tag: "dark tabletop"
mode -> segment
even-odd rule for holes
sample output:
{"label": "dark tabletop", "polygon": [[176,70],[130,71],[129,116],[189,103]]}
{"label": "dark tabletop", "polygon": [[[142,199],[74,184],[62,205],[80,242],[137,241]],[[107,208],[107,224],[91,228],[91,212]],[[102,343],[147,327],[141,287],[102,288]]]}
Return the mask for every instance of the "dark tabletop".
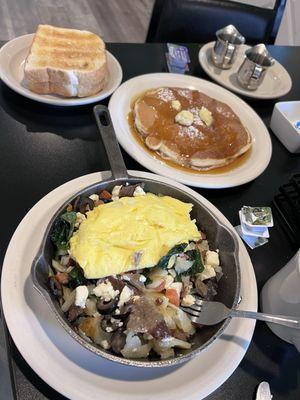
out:
{"label": "dark tabletop", "polygon": [[[76,177],[98,171],[109,169],[107,159],[94,122],[92,112],[92,105],[66,108],[45,105],[32,101],[13,92],[1,82],[0,88],[0,183],[3,191],[0,197],[1,223],[1,235],[0,254],[2,262],[11,236],[24,215],[36,202],[54,188]],[[212,400],[223,399],[244,400],[253,399],[257,385],[264,380],[270,383],[274,400],[295,400],[300,398],[300,357],[295,348],[275,336],[264,323],[257,322],[252,342],[242,362],[233,374],[221,387],[207,398]],[[289,153],[270,130],[273,147],[272,159],[264,173],[252,182],[235,188],[217,190],[195,189],[214,204],[229,220],[234,226],[238,224],[238,210],[244,205],[269,205],[280,186],[288,181],[292,174],[300,172],[300,156]],[[254,267],[259,292],[267,280],[286,264],[297,250],[288,239],[275,214],[275,224],[268,244],[254,250],[248,250]],[[123,69],[123,81],[141,74],[166,71],[165,60],[165,46],[161,44],[108,44],[108,49],[117,57]],[[10,340],[10,351],[19,399],[63,399],[63,397],[52,389],[33,372]],[[300,80],[299,69],[300,47],[290,47],[270,46],[271,53],[290,73],[293,83],[291,92],[279,100],[300,100]],[[246,100],[260,116],[268,128],[274,104],[277,100]],[[189,74],[210,80],[198,64],[199,45],[193,44],[188,46],[191,59]],[[146,170],[124,152],[123,153],[128,169]]]}

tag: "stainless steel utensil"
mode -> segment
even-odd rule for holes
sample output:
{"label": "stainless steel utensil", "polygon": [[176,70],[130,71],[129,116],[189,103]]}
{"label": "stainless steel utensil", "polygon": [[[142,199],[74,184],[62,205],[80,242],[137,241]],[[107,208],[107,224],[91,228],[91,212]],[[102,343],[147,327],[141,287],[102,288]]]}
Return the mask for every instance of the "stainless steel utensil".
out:
{"label": "stainless steel utensil", "polygon": [[236,58],[238,51],[239,46],[245,43],[245,39],[233,25],[229,25],[221,29],[216,32],[217,40],[214,45],[212,52],[212,60],[214,65],[222,69],[229,69],[233,64]]}
{"label": "stainless steel utensil", "polygon": [[189,307],[181,307],[184,311],[190,315],[192,322],[204,325],[213,325],[218,323],[230,317],[249,318],[278,324],[293,328],[300,329],[300,319],[295,317],[282,315],[273,315],[264,313],[231,309],[225,306],[223,303],[215,301],[204,301],[197,297],[195,304]]}
{"label": "stainless steel utensil", "polygon": [[264,44],[259,44],[255,46],[246,50],[245,55],[246,56],[238,71],[237,75],[237,79],[240,85],[245,88],[249,90],[256,90],[263,80],[267,71],[267,69],[273,65],[275,61],[270,54]]}
{"label": "stainless steel utensil", "polygon": [[240,290],[240,270],[238,258],[238,245],[235,234],[226,227],[198,200],[177,187],[152,179],[143,179],[128,174],[121,154],[107,107],[98,104],[94,109],[95,118],[104,144],[111,167],[112,175],[109,179],[89,186],[77,193],[60,207],[47,226],[39,251],[32,265],[31,273],[34,286],[46,301],[62,327],[78,342],[87,349],[98,355],[113,361],[128,365],[142,367],[160,367],[178,364],[188,360],[207,348],[214,340],[220,336],[228,324],[230,320],[197,332],[193,338],[193,345],[191,349],[178,352],[174,358],[163,360],[156,358],[151,359],[131,360],[118,356],[111,352],[86,341],[76,332],[67,320],[56,299],[50,295],[47,285],[49,270],[54,253],[54,249],[50,237],[52,226],[57,217],[65,211],[67,204],[74,201],[77,196],[88,196],[104,189],[111,191],[114,186],[121,185],[141,183],[145,185],[144,190],[154,193],[171,196],[194,205],[191,216],[201,224],[201,228],[205,231],[212,248],[218,248],[223,269],[224,275],[219,283],[217,298],[233,309],[237,306]]}

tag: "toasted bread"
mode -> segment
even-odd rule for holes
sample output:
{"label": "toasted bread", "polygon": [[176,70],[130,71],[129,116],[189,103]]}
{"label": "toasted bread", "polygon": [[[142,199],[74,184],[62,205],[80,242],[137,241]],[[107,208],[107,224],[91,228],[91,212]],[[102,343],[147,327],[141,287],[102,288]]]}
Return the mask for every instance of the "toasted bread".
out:
{"label": "toasted bread", "polygon": [[97,93],[102,90],[105,83],[107,72],[107,67],[105,45],[102,39],[97,35],[87,31],[82,31],[71,29],[58,28],[50,25],[39,25],[36,32],[30,51],[25,63],[24,70],[25,85],[32,91],[41,94],[47,94],[52,93],[67,97],[86,97]]}

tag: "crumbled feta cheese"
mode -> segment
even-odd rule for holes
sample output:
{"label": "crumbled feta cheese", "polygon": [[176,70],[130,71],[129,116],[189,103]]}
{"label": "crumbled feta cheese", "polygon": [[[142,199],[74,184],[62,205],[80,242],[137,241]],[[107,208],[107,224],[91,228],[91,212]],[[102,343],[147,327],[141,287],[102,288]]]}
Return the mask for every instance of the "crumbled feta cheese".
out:
{"label": "crumbled feta cheese", "polygon": [[219,254],[217,252],[208,250],[206,253],[205,260],[205,264],[213,266],[213,267],[218,266],[219,266]]}
{"label": "crumbled feta cheese", "polygon": [[172,100],[171,103],[171,107],[177,111],[180,111],[181,109],[181,105],[180,101],[176,100]]}
{"label": "crumbled feta cheese", "polygon": [[76,287],[75,292],[75,306],[77,306],[81,308],[85,308],[86,301],[88,297],[89,294],[87,286],[83,285]]}
{"label": "crumbled feta cheese", "polygon": [[184,306],[188,307],[194,304],[195,304],[195,297],[193,296],[194,295],[188,294],[184,296],[181,302],[181,305]]}
{"label": "crumbled feta cheese", "polygon": [[90,199],[94,201],[94,202],[99,201],[99,195],[95,194],[93,194],[89,196]]}
{"label": "crumbled feta cheese", "polygon": [[213,120],[212,114],[206,107],[202,106],[198,113],[201,119],[205,124],[205,125],[209,127],[212,124]]}
{"label": "crumbled feta cheese", "polygon": [[101,346],[105,349],[109,349],[110,347],[110,345],[108,341],[106,340],[102,340],[100,343]]}
{"label": "crumbled feta cheese", "polygon": [[139,280],[141,283],[145,283],[147,279],[144,275],[141,274],[139,278]]}
{"label": "crumbled feta cheese", "polygon": [[119,199],[119,194],[122,187],[122,185],[117,185],[113,188],[112,193],[112,200],[114,201]]}
{"label": "crumbled feta cheese", "polygon": [[124,305],[124,303],[128,302],[133,295],[134,295],[134,291],[129,288],[128,286],[124,286],[124,287],[120,295],[119,301],[118,303],[118,307],[120,307]]}
{"label": "crumbled feta cheese", "polygon": [[81,223],[86,219],[86,216],[83,214],[79,212],[76,213],[76,218],[75,227],[77,227],[78,228]]}
{"label": "crumbled feta cheese", "polygon": [[119,294],[119,290],[114,290],[112,285],[109,280],[104,281],[106,282],[102,282],[95,287],[92,292],[98,297],[102,297],[104,300],[105,301],[109,301],[113,299]]}
{"label": "crumbled feta cheese", "polygon": [[106,329],[106,333],[107,332],[109,333],[113,331],[113,328],[111,327],[107,327]]}
{"label": "crumbled feta cheese", "polygon": [[133,196],[135,197],[142,196],[146,195],[146,194],[142,187],[138,186],[137,186],[134,191]]}
{"label": "crumbled feta cheese", "polygon": [[115,311],[116,316],[117,315],[120,314],[120,309],[117,308]]}
{"label": "crumbled feta cheese", "polygon": [[179,123],[181,125],[185,126],[189,126],[193,124],[194,118],[193,114],[189,111],[185,110],[181,110],[175,117],[175,122]]}
{"label": "crumbled feta cheese", "polygon": [[200,278],[202,281],[207,279],[215,277],[216,275],[215,269],[211,266],[209,265],[205,265],[205,270],[204,268],[203,272],[199,273]]}

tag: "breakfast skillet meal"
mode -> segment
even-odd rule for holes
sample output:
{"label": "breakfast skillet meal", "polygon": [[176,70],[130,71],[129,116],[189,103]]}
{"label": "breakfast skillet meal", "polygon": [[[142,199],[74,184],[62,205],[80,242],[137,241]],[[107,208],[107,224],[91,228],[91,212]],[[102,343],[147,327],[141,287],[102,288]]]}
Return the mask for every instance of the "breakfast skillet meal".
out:
{"label": "breakfast skillet meal", "polygon": [[28,89],[36,93],[43,94],[55,94],[67,97],[86,97],[97,93],[103,89],[107,76],[107,64],[105,44],[101,38],[92,32],[61,28],[48,25],[39,25],[36,32],[28,55],[25,62],[24,69],[24,78]]}
{"label": "breakfast skillet meal", "polygon": [[140,184],[126,186],[115,186],[110,194],[106,189],[86,197],[77,197],[55,221],[51,233],[51,239],[55,248],[55,256],[52,261],[52,267],[48,280],[49,290],[59,303],[73,329],[86,340],[125,358],[146,358],[155,355],[165,359],[173,357],[178,349],[190,349],[196,329],[185,312],[179,307],[193,305],[196,296],[211,300],[216,294],[219,280],[222,276],[218,250],[210,250],[209,245],[204,232],[200,231],[190,216],[192,205],[169,196],[158,195],[144,191]]}
{"label": "breakfast skillet meal", "polygon": [[150,89],[143,93],[135,99],[132,105],[132,115],[135,129],[145,145],[152,151],[153,155],[159,155],[165,160],[169,160],[178,165],[186,167],[192,170],[203,171],[215,169],[232,163],[251,148],[252,140],[249,133],[233,110],[226,104],[199,91],[186,88],[166,87],[160,87],[155,89]]}

